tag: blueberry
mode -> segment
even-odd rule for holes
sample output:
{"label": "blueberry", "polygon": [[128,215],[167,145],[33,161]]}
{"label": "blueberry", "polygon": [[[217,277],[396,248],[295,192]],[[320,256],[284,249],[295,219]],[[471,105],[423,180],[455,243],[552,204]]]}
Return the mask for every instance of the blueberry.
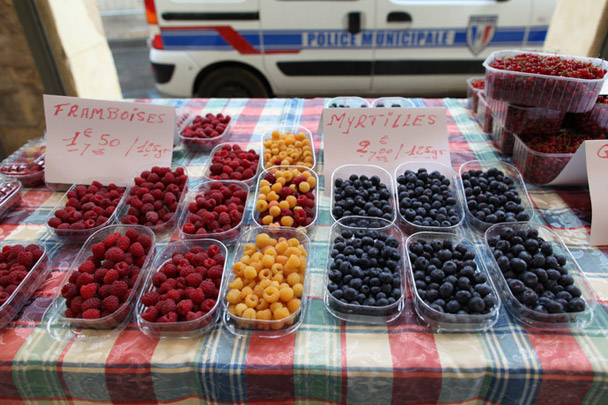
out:
{"label": "blueberry", "polygon": [[579,297],[575,297],[577,298],[574,298],[568,303],[566,308],[568,312],[581,312],[585,310],[586,304],[585,306],[585,301],[581,298]]}
{"label": "blueberry", "polygon": [[445,282],[440,286],[439,291],[439,295],[443,298],[447,298],[451,296],[452,296],[454,289],[454,285],[448,282]]}
{"label": "blueberry", "polygon": [[482,313],[486,307],[485,302],[482,298],[478,297],[473,297],[469,300],[468,307],[471,313]]}

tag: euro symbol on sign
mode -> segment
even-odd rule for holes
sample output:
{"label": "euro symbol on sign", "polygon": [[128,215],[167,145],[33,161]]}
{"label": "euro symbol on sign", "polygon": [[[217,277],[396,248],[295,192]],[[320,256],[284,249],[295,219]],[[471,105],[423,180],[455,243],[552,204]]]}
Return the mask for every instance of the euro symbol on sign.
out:
{"label": "euro symbol on sign", "polygon": [[599,148],[597,152],[598,157],[602,159],[608,159],[608,144],[605,144]]}

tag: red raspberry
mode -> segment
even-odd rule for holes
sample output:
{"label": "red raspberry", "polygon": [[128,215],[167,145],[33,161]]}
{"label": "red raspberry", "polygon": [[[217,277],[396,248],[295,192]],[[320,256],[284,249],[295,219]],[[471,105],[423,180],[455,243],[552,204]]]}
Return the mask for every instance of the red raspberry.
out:
{"label": "red raspberry", "polygon": [[17,258],[18,263],[24,266],[29,269],[33,264],[33,257],[31,252],[24,251],[18,253]]}
{"label": "red raspberry", "polygon": [[[85,300],[94,297],[97,291],[98,286],[94,283],[89,283],[91,284],[84,285],[80,287],[80,294]],[[83,276],[85,275],[84,273]]]}
{"label": "red raspberry", "polygon": [[100,243],[93,244],[91,248],[91,250],[94,256],[100,260],[104,259],[105,255],[106,248],[103,242],[98,242]]}
{"label": "red raspberry", "polygon": [[78,267],[79,272],[84,273],[94,274],[96,269],[96,267],[94,263],[90,260],[86,260]]}
{"label": "red raspberry", "polygon": [[193,302],[193,303],[198,305],[204,301],[206,297],[202,289],[200,288],[196,288],[190,292],[189,297]]}
{"label": "red raspberry", "polygon": [[93,298],[86,299],[82,302],[81,307],[81,311],[84,312],[90,309],[101,309],[102,302],[99,298],[95,297],[91,297]]}
{"label": "red raspberry", "polygon": [[104,298],[110,295],[111,295],[112,285],[110,284],[104,284],[98,289],[98,293],[100,296],[100,297]]}
{"label": "red raspberry", "polygon": [[116,243],[121,236],[123,236],[119,233],[117,232],[112,234],[111,234],[106,237],[103,242],[105,247],[108,249],[116,245]]}
{"label": "red raspberry", "polygon": [[128,251],[129,247],[130,247],[131,243],[130,239],[126,236],[122,236],[117,240],[116,245],[119,248],[124,252]]}
{"label": "red raspberry", "polygon": [[104,278],[108,271],[107,269],[101,268],[97,270],[96,270],[94,274],[94,280],[95,282],[100,284],[103,283]]}
{"label": "red raspberry", "polygon": [[120,301],[119,298],[113,295],[111,295],[107,297],[102,301],[102,308],[110,312],[114,312],[118,309],[120,305]]}
{"label": "red raspberry", "polygon": [[154,306],[150,306],[152,307],[147,308],[141,316],[143,319],[149,322],[156,322],[156,321],[158,317],[158,311]]}
{"label": "red raspberry", "polygon": [[143,247],[141,243],[137,242],[135,242],[129,247],[129,251],[133,256],[134,257],[141,257],[145,255],[145,252]]}
{"label": "red raspberry", "polygon": [[85,285],[90,284],[94,282],[94,277],[92,274],[86,273],[81,273],[78,278],[76,284],[78,288],[79,288]]}
{"label": "red raspberry", "polygon": [[148,253],[149,249],[151,248],[152,242],[151,237],[146,234],[142,234],[138,237],[137,241],[143,246],[146,253]]}
{"label": "red raspberry", "polygon": [[120,262],[123,260],[124,256],[124,252],[121,248],[117,247],[110,247],[105,253],[105,259],[111,260],[115,262]]}
{"label": "red raspberry", "polygon": [[182,315],[184,316],[189,312],[190,312],[193,307],[193,302],[189,299],[188,299],[180,301],[177,305],[177,312]]}
{"label": "red raspberry", "polygon": [[118,271],[120,277],[126,277],[129,275],[130,271],[130,266],[123,261],[124,262],[119,262],[114,265],[114,269]]}
{"label": "red raspberry", "polygon": [[181,293],[180,290],[178,290],[174,289],[167,292],[167,298],[171,299],[176,302],[180,301],[181,297]]}
{"label": "red raspberry", "polygon": [[200,287],[203,292],[205,296],[205,297],[214,298],[217,296],[218,291],[215,285],[211,280],[207,279],[208,280],[204,280],[201,284]]}
{"label": "red raspberry", "polygon": [[109,269],[105,275],[103,280],[104,284],[110,284],[114,283],[114,281],[118,280],[120,276],[119,272],[115,269]]}
{"label": "red raspberry", "polygon": [[223,272],[223,267],[219,265],[217,265],[212,267],[208,269],[207,277],[208,277],[212,279],[216,279],[217,278],[221,279]]}
{"label": "red raspberry", "polygon": [[154,274],[152,278],[152,282],[155,287],[158,288],[167,280],[167,275],[162,272],[158,272]]}
{"label": "red raspberry", "polygon": [[77,296],[79,292],[79,290],[75,283],[68,283],[63,286],[61,291],[62,297],[66,298],[67,299],[71,299]]}
{"label": "red raspberry", "polygon": [[125,294],[128,290],[128,286],[126,282],[122,281],[115,281],[112,285],[112,295],[114,295],[120,298],[124,297]]}
{"label": "red raspberry", "polygon": [[168,323],[177,322],[178,320],[178,316],[176,312],[170,312],[160,318],[159,321],[163,323]]}
{"label": "red raspberry", "polygon": [[207,313],[212,310],[215,305],[216,301],[212,299],[207,299],[203,301],[200,307],[203,312],[203,313]]}
{"label": "red raspberry", "polygon": [[84,300],[83,299],[81,296],[75,296],[71,301],[69,308],[77,314],[81,312],[82,312],[81,307],[82,304]]}
{"label": "red raspberry", "polygon": [[82,317],[85,319],[99,319],[100,317],[100,311],[97,309],[90,309],[84,312],[83,311]]}
{"label": "red raspberry", "polygon": [[163,315],[167,314],[171,312],[175,312],[177,307],[176,302],[171,299],[165,299],[161,304],[161,312]]}
{"label": "red raspberry", "polygon": [[136,242],[138,238],[140,235],[138,231],[136,229],[130,228],[125,232],[125,236],[127,236],[131,242],[132,243]]}
{"label": "red raspberry", "polygon": [[158,293],[154,291],[150,291],[142,296],[141,302],[147,307],[150,307],[155,305],[158,303],[159,297]]}
{"label": "red raspberry", "polygon": [[201,283],[203,279],[202,275],[197,273],[191,273],[193,274],[189,274],[186,278],[186,281],[188,285],[195,288],[199,286]]}

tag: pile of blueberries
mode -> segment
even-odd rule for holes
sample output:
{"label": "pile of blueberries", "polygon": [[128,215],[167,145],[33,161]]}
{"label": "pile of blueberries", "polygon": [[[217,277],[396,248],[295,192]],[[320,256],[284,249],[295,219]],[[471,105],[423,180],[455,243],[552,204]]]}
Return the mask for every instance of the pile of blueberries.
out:
{"label": "pile of blueberries", "polygon": [[348,179],[337,178],[334,182],[334,205],[332,211],[333,216],[337,219],[348,216],[362,216],[383,218],[392,221],[393,219],[393,208],[390,203],[391,193],[387,187],[378,176],[371,176],[351,174]]}
{"label": "pile of blueberries", "polygon": [[515,185],[515,179],[506,175],[497,168],[491,168],[487,171],[477,170],[470,170],[461,174],[461,178],[468,208],[471,214],[480,221],[491,223],[526,221],[530,220],[530,215],[526,212],[521,204],[521,197],[518,192]]}
{"label": "pile of blueberries", "polygon": [[475,253],[462,244],[455,244],[451,239],[434,239],[430,241],[420,238],[409,244],[408,250],[417,292],[421,299],[433,309],[441,313],[462,314],[487,314],[497,305],[497,299],[487,279],[486,274],[478,270],[475,260]]}
{"label": "pile of blueberries", "polygon": [[[400,240],[383,232],[372,229],[359,229],[355,230],[343,229],[333,241],[333,246],[331,252],[331,262],[328,272],[328,283],[327,288],[332,297],[344,304],[349,304],[353,306],[386,307],[395,303],[402,297],[400,267]],[[372,310],[361,308],[361,313],[372,315],[383,315],[380,308]]]}
{"label": "pile of blueberries", "polygon": [[420,226],[449,227],[458,224],[461,218],[456,208],[457,198],[450,189],[450,180],[438,171],[428,172],[426,168],[421,168],[416,172],[407,169],[402,175],[397,176],[397,190],[399,205],[399,212],[410,223]]}
{"label": "pile of blueberries", "polygon": [[[393,103],[388,107],[401,107],[403,106],[399,103]],[[375,106],[378,107],[385,107],[384,103],[379,103]]]}
{"label": "pile of blueberries", "polygon": [[554,253],[552,244],[540,237],[537,229],[532,227],[525,229],[521,228],[517,230],[510,226],[504,226],[498,235],[493,236],[488,239],[488,244],[512,294],[521,303],[532,310],[543,313],[583,312],[586,306],[580,289],[574,284],[574,280],[565,267],[567,260],[566,256]]}
{"label": "pile of blueberries", "polygon": [[[346,104],[338,103],[334,102],[329,105],[329,108],[346,108],[357,107]],[[364,108],[369,107],[365,104],[361,104],[360,107],[362,108]]]}

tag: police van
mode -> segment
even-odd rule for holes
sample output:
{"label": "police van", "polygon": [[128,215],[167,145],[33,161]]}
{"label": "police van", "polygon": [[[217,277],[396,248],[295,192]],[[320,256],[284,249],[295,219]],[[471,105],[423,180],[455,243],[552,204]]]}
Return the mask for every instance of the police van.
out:
{"label": "police van", "polygon": [[146,15],[151,31],[150,58],[158,90],[167,95],[179,97],[246,97],[346,95],[430,95],[463,90],[466,77],[483,72],[481,62],[494,50],[509,48],[525,48],[538,49],[542,47],[557,0],[264,0],[145,0]]}

